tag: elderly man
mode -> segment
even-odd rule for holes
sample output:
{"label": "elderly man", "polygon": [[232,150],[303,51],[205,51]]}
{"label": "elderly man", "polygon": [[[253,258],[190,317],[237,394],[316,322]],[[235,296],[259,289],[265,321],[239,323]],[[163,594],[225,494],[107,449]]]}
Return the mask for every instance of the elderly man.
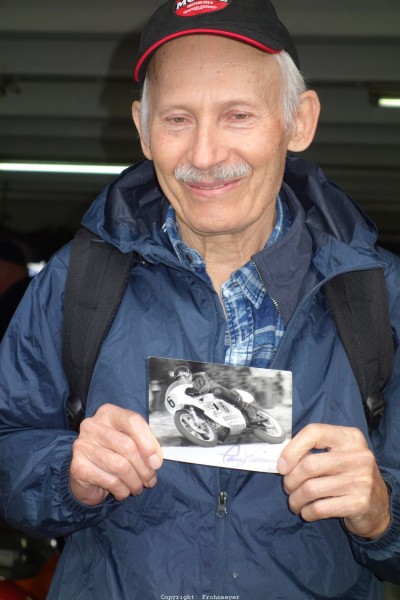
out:
{"label": "elderly man", "polygon": [[[288,151],[301,152],[312,142],[319,115],[318,95],[304,87],[293,42],[268,0],[190,0],[163,4],[144,30],[135,75],[143,85],[142,100],[133,104],[133,114],[146,160],[127,170],[102,193],[83,219],[85,226],[125,252],[135,249],[143,259],[133,271],[119,309],[95,367],[85,417],[78,434],[68,430],[65,405],[69,392],[61,360],[61,326],[69,247],[60,251],[34,282],[16,316],[1,349],[1,507],[8,520],[32,534],[67,537],[49,598],[93,600],[184,598],[239,598],[243,600],[332,598],[382,599],[382,578],[399,579],[400,465],[399,356],[385,394],[387,407],[379,428],[369,437],[358,386],[328,310],[321,286],[337,273],[383,266],[386,274],[394,339],[399,341],[400,266],[395,257],[375,247],[376,230],[347,197],[327,181],[317,167],[288,156]],[[292,370],[293,376],[293,429],[296,435],[280,455],[277,474],[231,470],[162,460],[161,450],[147,424],[147,358],[151,356]]]}

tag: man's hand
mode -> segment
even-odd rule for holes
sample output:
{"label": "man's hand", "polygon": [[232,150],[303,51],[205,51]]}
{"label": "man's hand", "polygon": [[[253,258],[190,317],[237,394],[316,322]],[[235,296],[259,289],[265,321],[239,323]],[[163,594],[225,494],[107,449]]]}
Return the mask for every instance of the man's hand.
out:
{"label": "man's hand", "polygon": [[[386,531],[390,523],[389,493],[374,458],[361,431],[354,428],[320,424],[312,424],[307,426],[296,435],[283,450],[277,464],[279,472],[284,476],[284,488],[289,497],[290,509],[296,514],[300,514],[305,521],[314,521],[333,517],[342,518],[348,530],[358,536],[375,540]],[[324,450],[324,452],[313,452],[313,450]]]}
{"label": "man's hand", "polygon": [[80,433],[73,446],[73,455],[70,469],[71,489],[74,496],[81,502],[88,505],[94,505],[103,501],[110,493],[118,500],[122,500],[131,495],[139,495],[144,487],[151,488],[157,483],[156,470],[162,465],[162,455],[160,447],[145,420],[137,413],[109,404],[105,404],[99,408],[94,416],[83,421],[80,427]]}

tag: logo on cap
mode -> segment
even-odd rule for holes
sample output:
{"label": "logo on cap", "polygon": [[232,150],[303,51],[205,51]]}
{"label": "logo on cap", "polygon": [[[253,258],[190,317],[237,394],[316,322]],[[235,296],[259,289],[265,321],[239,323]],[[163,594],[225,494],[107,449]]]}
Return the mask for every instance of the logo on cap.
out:
{"label": "logo on cap", "polygon": [[186,17],[193,17],[220,11],[226,9],[232,1],[230,0],[182,0],[176,2],[175,12],[177,16]]}

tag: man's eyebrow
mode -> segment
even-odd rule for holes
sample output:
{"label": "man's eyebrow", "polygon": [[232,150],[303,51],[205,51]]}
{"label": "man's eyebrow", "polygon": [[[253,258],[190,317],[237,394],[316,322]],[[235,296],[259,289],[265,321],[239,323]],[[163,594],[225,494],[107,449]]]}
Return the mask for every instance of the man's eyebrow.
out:
{"label": "man's eyebrow", "polygon": [[236,106],[246,107],[250,108],[255,106],[255,102],[248,99],[242,98],[235,98],[220,103],[221,108],[230,108]]}
{"label": "man's eyebrow", "polygon": [[[236,98],[227,100],[214,103],[220,108],[218,109],[228,109],[236,106],[238,107],[251,108],[255,108],[255,102],[249,99],[241,98]],[[183,102],[181,103],[178,102],[170,104],[165,103],[165,104],[160,106],[157,112],[161,115],[174,110],[191,111],[191,106]]]}
{"label": "man's eyebrow", "polygon": [[161,106],[154,112],[161,118],[168,114],[172,112],[172,113],[176,111],[183,112],[190,112],[190,111],[189,107],[188,107],[183,104],[175,103],[177,104],[165,105]]}

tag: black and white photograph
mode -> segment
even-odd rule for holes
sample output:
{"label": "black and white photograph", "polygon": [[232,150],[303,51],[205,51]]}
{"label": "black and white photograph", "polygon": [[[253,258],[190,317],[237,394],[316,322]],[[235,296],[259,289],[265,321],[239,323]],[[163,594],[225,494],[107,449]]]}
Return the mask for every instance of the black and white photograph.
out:
{"label": "black and white photograph", "polygon": [[276,472],[276,463],[283,446],[291,439],[292,417],[292,374],[288,371],[237,366],[155,357],[149,357],[149,423],[163,450],[164,459],[267,472]]}

